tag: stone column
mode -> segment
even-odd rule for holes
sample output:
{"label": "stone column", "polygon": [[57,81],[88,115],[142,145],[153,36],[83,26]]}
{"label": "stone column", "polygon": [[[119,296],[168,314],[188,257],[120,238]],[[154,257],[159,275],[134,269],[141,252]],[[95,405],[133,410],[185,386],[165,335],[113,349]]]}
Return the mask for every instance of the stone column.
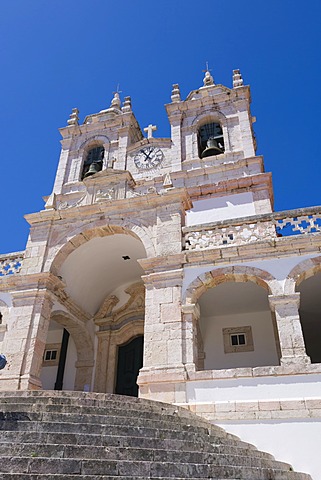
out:
{"label": "stone column", "polygon": [[187,304],[182,306],[183,320],[184,348],[184,361],[186,368],[189,372],[193,372],[204,369],[204,358],[203,343],[199,326],[200,312],[199,306],[196,304]]}
{"label": "stone column", "polygon": [[[42,366],[44,352],[52,307],[52,298],[50,292],[44,288],[39,290],[34,289],[12,292],[13,304],[13,321],[8,330],[5,338],[5,342],[10,352],[8,356],[8,366],[1,375],[0,390],[18,390],[41,389],[40,375]],[[7,348],[4,344],[4,352]]]}
{"label": "stone column", "polygon": [[275,314],[276,324],[280,342],[281,360],[281,364],[303,363],[305,364],[310,363],[310,359],[306,354],[305,345],[298,311],[300,299],[300,293],[296,293],[289,295],[283,295],[277,296],[269,295],[269,301],[271,309]]}
{"label": "stone column", "polygon": [[97,332],[98,341],[98,345],[96,359],[96,366],[95,375],[94,390],[95,392],[106,393],[106,388],[108,363],[109,351],[110,337],[111,333],[109,329],[108,331],[101,331]]}

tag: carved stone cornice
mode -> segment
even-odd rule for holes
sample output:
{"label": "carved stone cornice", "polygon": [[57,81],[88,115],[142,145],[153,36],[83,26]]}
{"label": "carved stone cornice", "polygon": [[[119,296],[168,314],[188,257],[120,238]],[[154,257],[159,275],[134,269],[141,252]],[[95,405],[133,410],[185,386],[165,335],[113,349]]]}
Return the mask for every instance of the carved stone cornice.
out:
{"label": "carved stone cornice", "polygon": [[94,318],[95,323],[97,324],[96,320],[104,319],[104,318],[108,317],[110,313],[117,304],[119,301],[118,297],[114,295],[108,295],[110,296],[106,297],[98,311],[95,315]]}
{"label": "carved stone cornice", "polygon": [[[51,209],[43,210],[39,212],[25,215],[25,218],[30,225],[39,224],[51,221],[68,220],[75,220],[75,210],[77,213],[77,219],[81,216],[83,220],[90,218],[94,215],[99,216],[106,213],[111,219],[114,215],[118,217],[120,212],[125,217],[137,216],[137,211],[148,210],[152,210],[158,207],[165,207],[169,205],[175,206],[179,203],[182,212],[193,207],[186,188],[173,188],[159,193],[154,190],[142,195],[127,198],[120,198],[115,200],[103,201],[99,201],[89,204],[71,206],[68,208],[55,210]],[[83,193],[83,199],[87,195]]]}
{"label": "carved stone cornice", "polygon": [[86,312],[71,299],[65,290],[65,283],[56,276],[48,272],[42,272],[42,273],[26,275],[20,275],[12,276],[14,281],[7,284],[7,288],[1,288],[2,291],[9,291],[16,300],[34,296],[42,293],[43,294],[50,295],[52,301],[56,300],[77,318],[83,321],[87,321],[91,318],[90,314]]}
{"label": "carved stone cornice", "polygon": [[116,295],[111,295],[107,296],[94,318],[94,323],[100,327],[108,328],[112,328],[113,325],[123,322],[125,319],[139,315],[143,315],[145,308],[145,288],[143,283],[139,282],[129,286],[125,291],[130,297],[124,305],[113,312],[113,308],[118,304],[119,300]]}
{"label": "carved stone cornice", "polygon": [[181,286],[183,282],[183,268],[179,269],[168,271],[152,273],[142,276],[143,281],[148,289],[153,288],[161,288],[165,287]]}
{"label": "carved stone cornice", "polygon": [[180,254],[162,256],[150,258],[146,258],[137,260],[138,262],[144,270],[146,274],[168,271],[180,269],[185,262],[185,252]]}

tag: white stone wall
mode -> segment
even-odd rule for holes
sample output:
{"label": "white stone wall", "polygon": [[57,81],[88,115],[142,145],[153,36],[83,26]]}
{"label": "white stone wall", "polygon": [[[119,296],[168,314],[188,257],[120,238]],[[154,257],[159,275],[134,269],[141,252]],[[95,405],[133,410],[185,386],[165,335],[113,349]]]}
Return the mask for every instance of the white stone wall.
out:
{"label": "white stone wall", "polygon": [[227,422],[219,422],[218,425],[222,427],[228,432],[236,435],[243,440],[255,445],[258,449],[272,454],[276,459],[291,464],[296,471],[310,474],[313,480],[321,480],[320,444],[321,428],[321,419],[313,418],[309,419],[305,418],[298,418],[296,419],[283,419],[267,420],[256,422],[251,421]]}
{"label": "white stone wall", "polygon": [[220,197],[204,199],[205,200],[197,200],[193,202],[193,209],[186,211],[186,226],[190,226],[199,224],[203,224],[241,217],[255,215],[255,205],[253,199],[253,193],[247,192],[233,195],[227,195]]}
{"label": "white stone wall", "polygon": [[[252,312],[235,315],[230,315],[206,317],[201,316],[200,323],[204,345],[205,358],[204,363],[205,370],[251,367],[270,365],[278,365],[279,361],[276,349],[276,344],[273,330],[271,314],[268,310],[261,312]],[[243,327],[250,326],[252,330],[254,350],[246,352],[224,353],[223,328],[236,327]]]}

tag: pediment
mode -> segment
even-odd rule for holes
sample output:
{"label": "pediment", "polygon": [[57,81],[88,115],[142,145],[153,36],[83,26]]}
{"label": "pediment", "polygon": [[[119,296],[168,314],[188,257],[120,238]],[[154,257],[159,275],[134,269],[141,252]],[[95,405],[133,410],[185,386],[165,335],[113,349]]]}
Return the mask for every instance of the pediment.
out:
{"label": "pediment", "polygon": [[219,84],[217,85],[210,86],[204,87],[200,87],[199,89],[191,91],[187,97],[186,100],[194,100],[206,97],[219,95],[223,94],[227,94],[229,95],[231,94],[233,90],[223,85]]}

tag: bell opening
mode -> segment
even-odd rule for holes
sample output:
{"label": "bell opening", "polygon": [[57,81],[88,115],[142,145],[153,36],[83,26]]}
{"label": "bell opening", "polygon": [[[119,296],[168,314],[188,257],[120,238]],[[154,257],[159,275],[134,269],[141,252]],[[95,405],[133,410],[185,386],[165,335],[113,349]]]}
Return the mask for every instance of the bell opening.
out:
{"label": "bell opening", "polygon": [[104,148],[103,146],[99,146],[97,147],[91,148],[88,152],[84,163],[81,178],[81,180],[95,174],[102,170],[103,164],[104,152]]}
{"label": "bell opening", "polygon": [[203,159],[210,156],[214,156],[222,154],[225,150],[224,145],[224,140],[223,133],[220,123],[212,123],[206,124],[200,127],[198,131],[198,148],[199,158]]}

